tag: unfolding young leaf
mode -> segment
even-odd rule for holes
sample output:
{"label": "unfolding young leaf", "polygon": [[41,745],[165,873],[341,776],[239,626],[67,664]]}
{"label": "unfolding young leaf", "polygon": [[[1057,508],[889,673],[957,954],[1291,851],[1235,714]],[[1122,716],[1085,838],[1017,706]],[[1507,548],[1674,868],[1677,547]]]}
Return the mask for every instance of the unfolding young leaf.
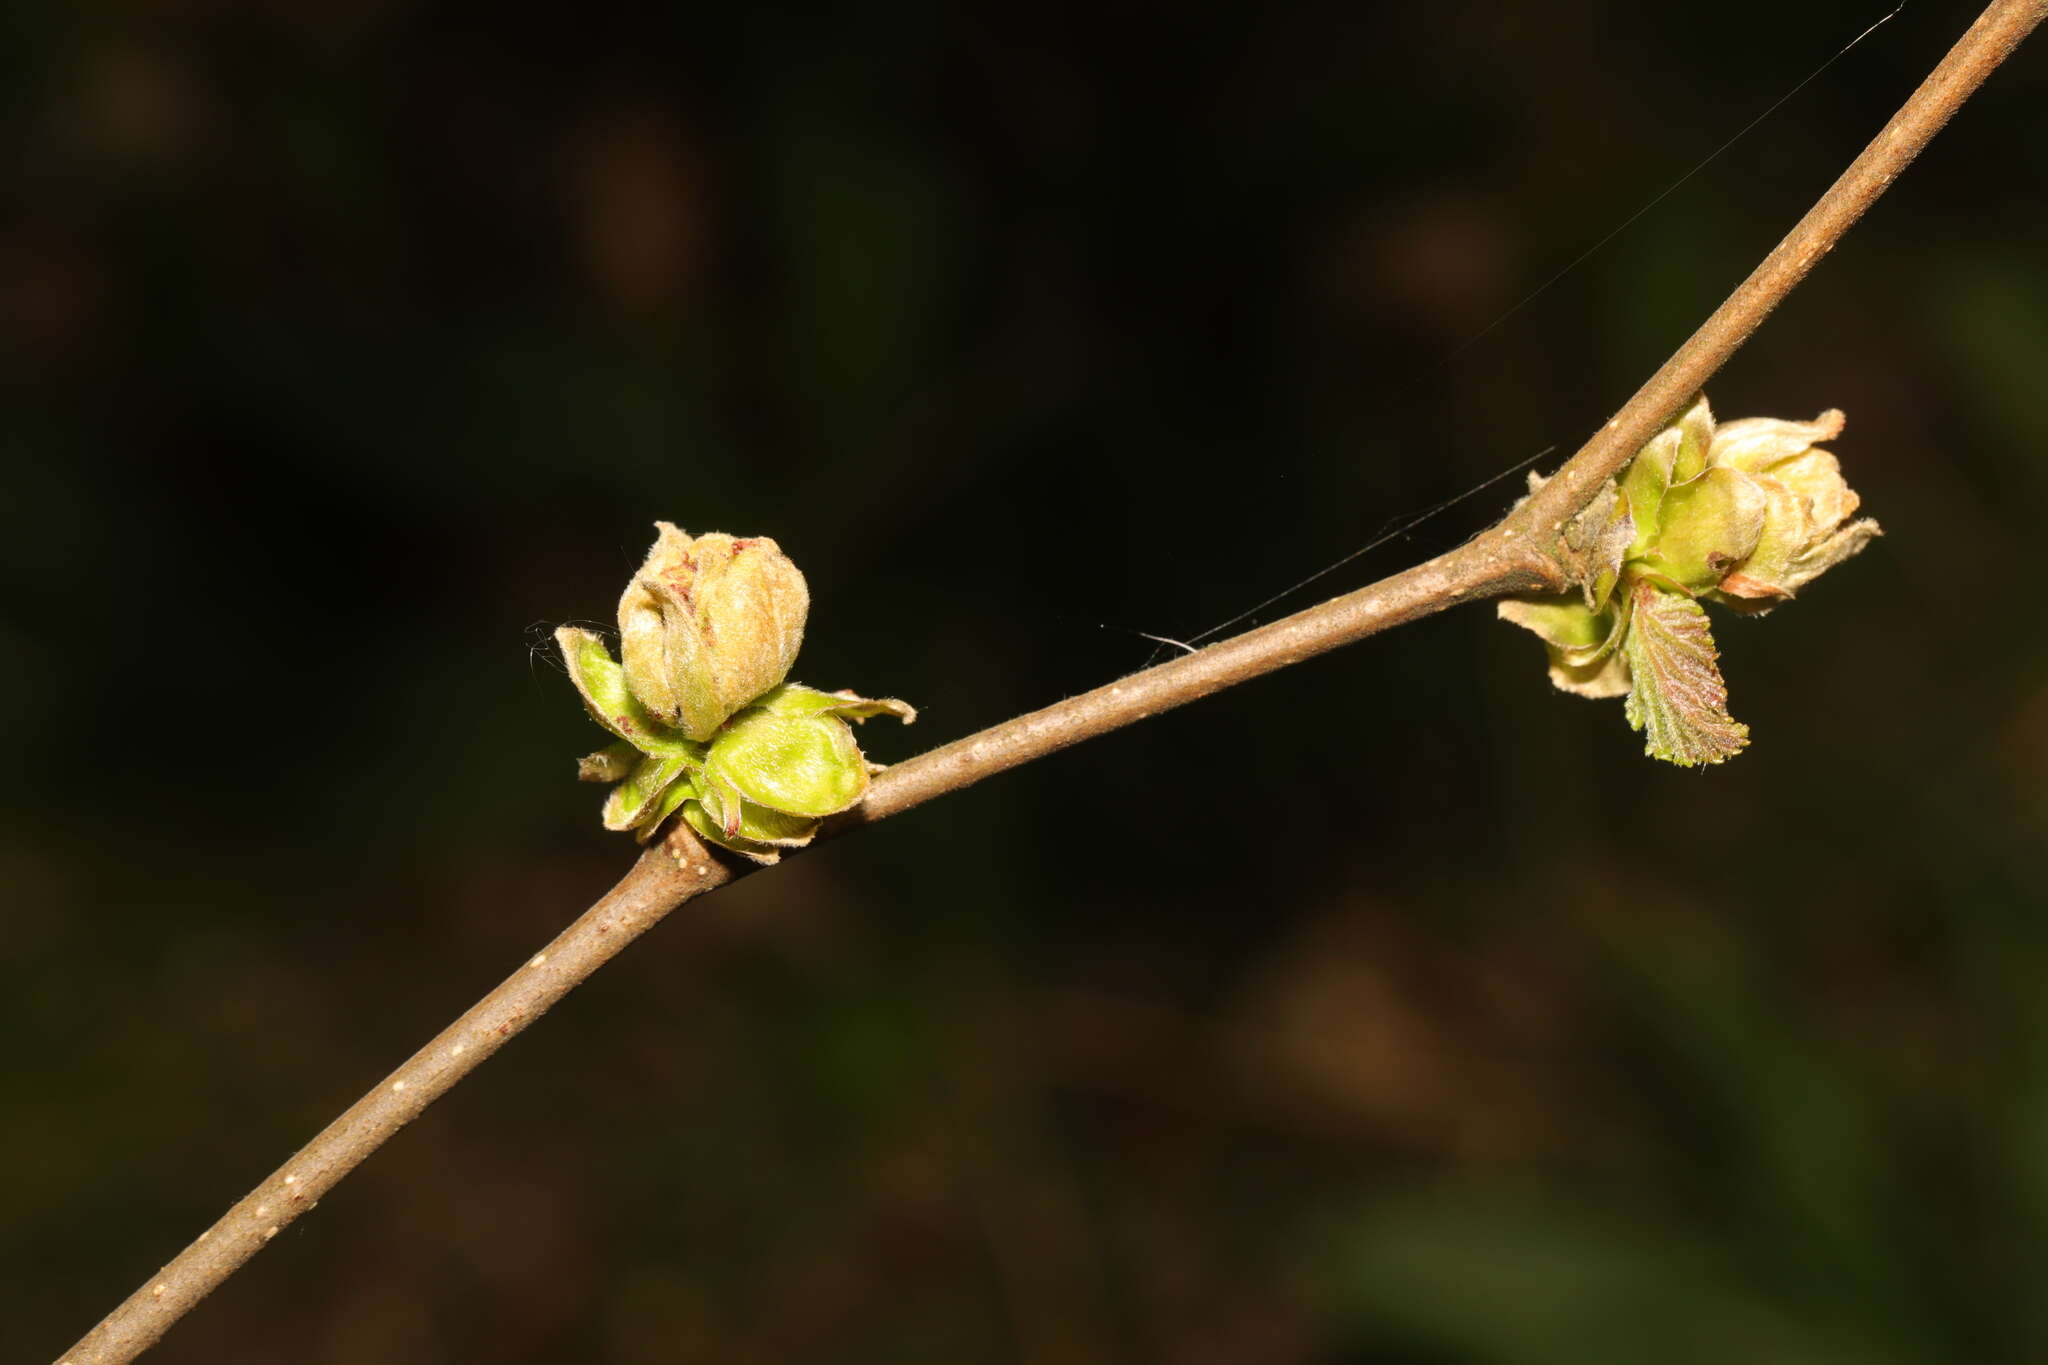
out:
{"label": "unfolding young leaf", "polygon": [[1692,599],[1645,582],[1635,586],[1631,626],[1623,643],[1632,684],[1625,709],[1631,727],[1644,731],[1648,755],[1685,766],[1719,763],[1739,752],[1747,744],[1748,728],[1726,712],[1726,687],[1716,664],[1717,654],[1704,609]]}

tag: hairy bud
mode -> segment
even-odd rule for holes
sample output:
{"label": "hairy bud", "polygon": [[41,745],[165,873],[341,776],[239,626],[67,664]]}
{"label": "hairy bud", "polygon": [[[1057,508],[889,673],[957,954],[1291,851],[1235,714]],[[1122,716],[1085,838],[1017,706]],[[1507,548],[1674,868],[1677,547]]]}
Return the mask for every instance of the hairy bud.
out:
{"label": "hairy bud", "polygon": [[1541,636],[1549,649],[1552,681],[1561,689],[1592,697],[1626,695],[1629,724],[1645,733],[1648,754],[1685,766],[1723,762],[1747,744],[1747,729],[1729,716],[1715,648],[1699,599],[1710,599],[1754,612],[1768,609],[1881,534],[1875,520],[1850,521],[1860,501],[1843,480],[1835,457],[1815,444],[1841,434],[1844,415],[1831,409],[1812,422],[1748,419],[1716,426],[1703,396],[1644,448],[1565,530],[1559,551],[1576,591],[1502,601],[1498,615]]}
{"label": "hairy bud", "polygon": [[620,601],[621,660],[615,663],[599,635],[566,625],[555,632],[569,675],[593,719],[619,741],[579,761],[582,780],[614,784],[603,809],[603,824],[649,842],[676,818],[705,840],[766,863],[811,841],[823,817],[848,809],[862,799],[875,766],[865,758],[849,725],[884,714],[910,724],[917,713],[904,702],[784,682],[802,638],[809,597],[804,579],[771,539],[710,534],[693,539],[670,523],[658,523],[659,539]]}
{"label": "hairy bud", "polygon": [[693,538],[665,521],[645,563],[624,592],[619,605],[621,659],[629,689],[649,712],[693,741],[708,741],[724,721],[786,678],[801,644],[809,599],[804,577],[771,539],[709,534]]}

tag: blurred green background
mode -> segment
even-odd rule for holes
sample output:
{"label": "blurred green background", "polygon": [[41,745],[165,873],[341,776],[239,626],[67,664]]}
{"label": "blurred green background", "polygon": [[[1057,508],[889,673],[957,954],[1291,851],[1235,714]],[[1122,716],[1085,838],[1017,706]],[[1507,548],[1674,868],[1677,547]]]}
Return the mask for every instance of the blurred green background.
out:
{"label": "blurred green background", "polygon": [[[0,242],[6,493],[0,548],[0,1077],[0,1357],[48,1360],[343,1106],[587,905],[630,861],[572,764],[599,741],[542,642],[555,622],[605,621],[656,520],[779,538],[815,592],[803,681],[913,699],[921,724],[865,736],[886,761],[1110,679],[1224,619],[1546,445],[1568,451],[1619,404],[1825,186],[1967,24],[1969,5],[1913,5],[1524,308],[1508,311],[1758,115],[1885,9],[1884,3],[960,6],[425,5],[389,0],[8,6],[0,46],[10,204]],[[1405,1365],[2048,1360],[2048,669],[2037,513],[2048,493],[2047,48],[2040,39],[1995,80],[1709,390],[1724,417],[1849,412],[1843,464],[1889,536],[1769,620],[1716,625],[1750,754],[1705,774],[1647,762],[1619,707],[1551,692],[1536,642],[1473,608],[1432,619],[992,781],[689,906],[398,1138],[165,1339],[162,1362],[1383,1362]],[[1323,580],[1341,591],[1462,540],[1512,500],[1506,481]]]}

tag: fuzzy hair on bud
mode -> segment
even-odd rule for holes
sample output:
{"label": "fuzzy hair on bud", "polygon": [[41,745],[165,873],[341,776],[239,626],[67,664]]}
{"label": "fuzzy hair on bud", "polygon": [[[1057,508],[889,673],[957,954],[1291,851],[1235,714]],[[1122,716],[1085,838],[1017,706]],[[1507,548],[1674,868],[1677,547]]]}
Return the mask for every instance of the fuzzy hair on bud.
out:
{"label": "fuzzy hair on bud", "polygon": [[693,741],[707,741],[730,716],[785,680],[801,645],[809,601],[805,578],[772,539],[711,533],[693,538],[672,524],[660,522],[657,541],[619,603],[620,653],[627,683],[637,700],[658,718]]}

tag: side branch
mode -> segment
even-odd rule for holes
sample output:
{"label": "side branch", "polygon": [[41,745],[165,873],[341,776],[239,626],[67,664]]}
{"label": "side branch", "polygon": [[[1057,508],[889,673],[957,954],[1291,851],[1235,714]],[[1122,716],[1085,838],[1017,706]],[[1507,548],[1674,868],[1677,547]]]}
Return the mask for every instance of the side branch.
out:
{"label": "side branch", "polygon": [[[1500,525],[1455,550],[1366,588],[926,753],[878,776],[862,805],[826,826],[831,833],[873,822],[1052,752],[1460,602],[1564,583],[1557,533],[1612,475],[1700,389],[2048,11],[2048,0],[1994,0],[1890,123],[1796,227],[1697,332],[1547,484]],[[59,1365],[111,1365],[132,1360],[288,1224],[474,1067],[679,904],[741,876],[680,828],[639,860],[615,888],[512,976],[351,1107],[103,1320]]]}
{"label": "side branch", "polygon": [[1960,107],[2048,13],[2048,0],[1994,0],[1887,124],[1799,222],[1662,367],[1623,406],[1520,511],[1519,518],[1531,535],[1553,535],[1705,386],[1775,308],[1920,153]]}

